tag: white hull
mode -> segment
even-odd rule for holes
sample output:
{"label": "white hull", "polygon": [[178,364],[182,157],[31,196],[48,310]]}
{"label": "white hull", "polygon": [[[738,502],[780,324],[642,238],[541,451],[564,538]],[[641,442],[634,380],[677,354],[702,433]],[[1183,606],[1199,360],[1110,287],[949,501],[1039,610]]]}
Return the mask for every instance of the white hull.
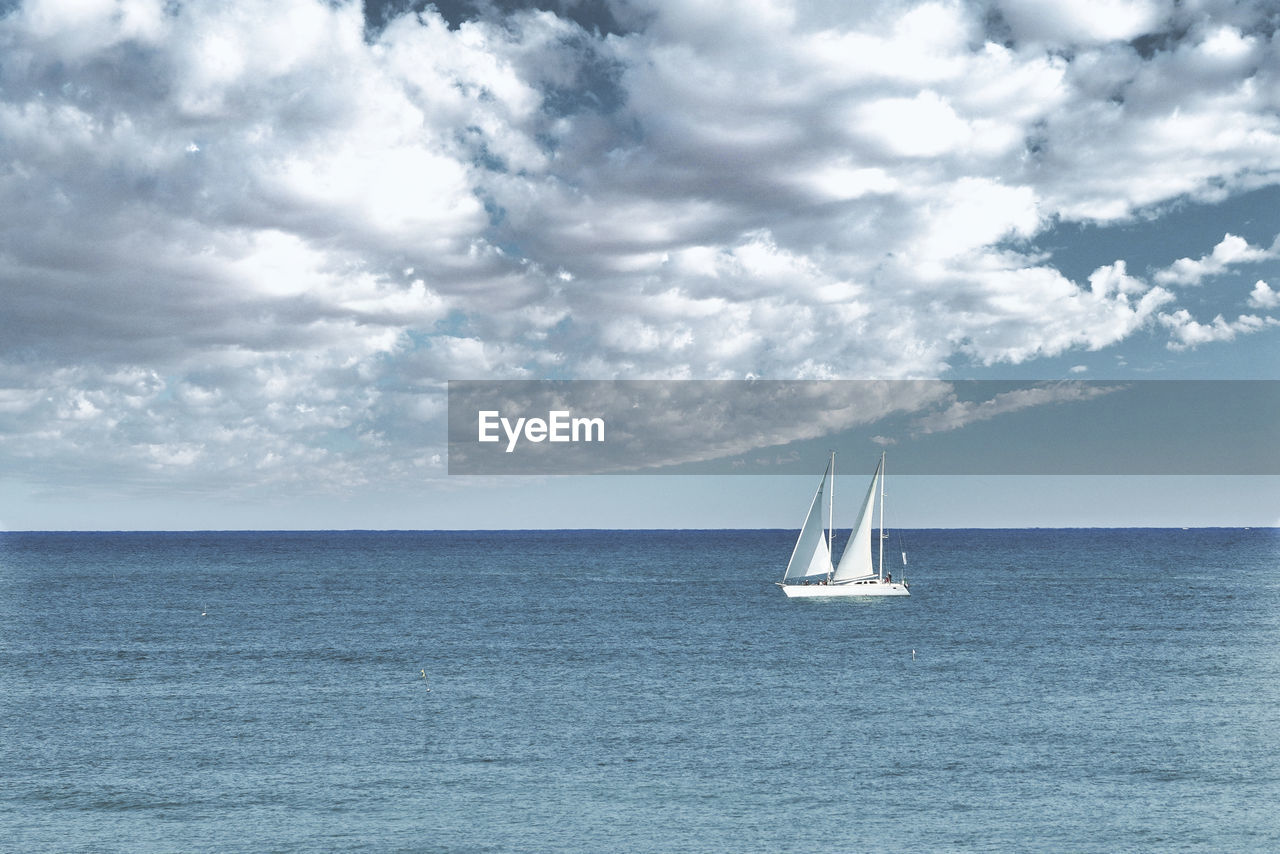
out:
{"label": "white hull", "polygon": [[877,581],[852,582],[841,584],[779,584],[788,598],[819,598],[881,596],[910,596],[907,586],[897,582],[890,583]]}

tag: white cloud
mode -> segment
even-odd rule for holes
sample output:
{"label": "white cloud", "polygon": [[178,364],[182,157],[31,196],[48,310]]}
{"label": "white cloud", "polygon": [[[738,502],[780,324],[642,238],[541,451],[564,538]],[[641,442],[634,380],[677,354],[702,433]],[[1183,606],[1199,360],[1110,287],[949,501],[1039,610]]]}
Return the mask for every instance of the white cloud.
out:
{"label": "white cloud", "polygon": [[1119,260],[1113,264],[1098,268],[1089,277],[1090,292],[1099,297],[1106,297],[1111,294],[1139,294],[1148,290],[1148,285],[1127,273],[1127,265],[1125,261]]}
{"label": "white cloud", "polygon": [[1251,292],[1248,303],[1252,307],[1260,309],[1269,309],[1280,308],[1280,291],[1273,290],[1265,281],[1258,280]]}
{"label": "white cloud", "polygon": [[1045,41],[1055,44],[1089,44],[1129,40],[1156,30],[1169,10],[1169,4],[1152,0],[1077,0],[1069,3],[1052,0],[1002,0],[994,6],[1010,25],[1016,37],[1035,41]]}
{"label": "white cloud", "polygon": [[911,428],[915,433],[924,435],[955,430],[970,424],[992,419],[1005,414],[1031,408],[1060,403],[1087,400],[1123,389],[1122,385],[1102,386],[1073,381],[1057,383],[999,393],[989,399],[981,401],[967,401],[953,399],[949,406],[916,419]]}
{"label": "white cloud", "polygon": [[[1276,179],[1275,157],[1280,153],[1280,123],[1271,109],[1276,73],[1275,57],[1260,51],[1255,57],[1223,62],[1223,30],[1212,16],[1242,13],[1239,8],[1198,11],[1183,7],[1169,7],[1157,28],[1148,32],[1161,49],[1143,57],[1126,43],[1101,44],[1079,51],[1070,63],[1067,79],[1071,100],[1044,123],[1036,156],[1046,196],[1054,207],[1068,217],[1108,221],[1129,217],[1136,211],[1184,195],[1207,201],[1224,199],[1234,187],[1270,184]],[[1252,27],[1241,19],[1239,29]]]}
{"label": "white cloud", "polygon": [[1021,256],[988,257],[969,266],[947,271],[936,288],[935,314],[921,319],[926,328],[987,366],[1001,362],[1020,363],[1043,356],[1055,356],[1075,348],[1098,350],[1116,343],[1154,320],[1156,310],[1175,298],[1162,287],[1149,287],[1126,275],[1122,262],[1094,272],[1089,289],[1081,288],[1051,268],[1021,264]]}
{"label": "white cloud", "polygon": [[1262,261],[1275,256],[1275,251],[1250,246],[1245,239],[1227,233],[1210,253],[1197,260],[1184,257],[1174,262],[1171,266],[1156,273],[1154,279],[1161,284],[1186,285],[1198,285],[1204,278],[1221,274],[1232,265]]}
{"label": "white cloud", "polygon": [[913,254],[923,259],[945,260],[989,247],[1005,237],[1029,237],[1036,229],[1039,219],[1034,192],[1029,187],[1007,186],[997,181],[980,178],[962,177],[941,190],[940,197],[922,202],[919,209],[923,220],[919,225],[919,235],[911,247]]}
{"label": "white cloud", "polygon": [[868,137],[890,157],[935,157],[951,152],[967,144],[974,134],[973,128],[958,116],[949,104],[935,92],[926,90],[910,98],[887,98],[863,104],[853,119],[859,133]]}
{"label": "white cloud", "polygon": [[1273,318],[1262,318],[1255,315],[1241,315],[1234,321],[1228,321],[1219,313],[1210,324],[1203,324],[1195,320],[1185,308],[1171,313],[1163,313],[1158,316],[1159,323],[1170,330],[1171,339],[1167,346],[1173,350],[1194,348],[1202,344],[1235,340],[1238,335],[1254,333],[1269,327],[1280,326],[1280,320]]}

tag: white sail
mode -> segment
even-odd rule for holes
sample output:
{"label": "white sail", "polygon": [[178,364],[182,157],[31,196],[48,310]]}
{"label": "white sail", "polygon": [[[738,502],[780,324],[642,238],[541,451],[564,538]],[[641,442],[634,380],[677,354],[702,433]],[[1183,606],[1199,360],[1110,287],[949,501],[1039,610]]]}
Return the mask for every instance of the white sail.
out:
{"label": "white sail", "polygon": [[863,502],[852,531],[832,580],[838,582],[875,575],[872,559],[871,541],[873,506],[873,501],[881,476],[882,461],[878,467]]}
{"label": "white sail", "polygon": [[832,567],[830,554],[824,533],[822,496],[830,469],[830,464],[818,488],[798,538],[782,581],[819,576],[826,576],[831,573]]}

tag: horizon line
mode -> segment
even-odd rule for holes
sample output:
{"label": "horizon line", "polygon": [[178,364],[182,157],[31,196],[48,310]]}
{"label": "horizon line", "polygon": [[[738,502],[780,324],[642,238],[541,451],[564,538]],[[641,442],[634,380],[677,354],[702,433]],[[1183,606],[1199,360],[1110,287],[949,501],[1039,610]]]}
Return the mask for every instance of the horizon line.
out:
{"label": "horizon line", "polygon": [[[798,527],[622,527],[561,528],[542,527],[538,528],[240,528],[185,529],[173,528],[149,529],[28,529],[0,530],[0,535],[9,534],[208,534],[253,533],[295,534],[310,533],[500,533],[565,532],[728,532],[797,531]],[[1014,531],[1050,530],[1059,531],[1086,530],[1165,530],[1169,531],[1212,530],[1280,530],[1280,525],[1213,525],[1191,526],[1165,525],[1067,525],[1063,526],[1026,525],[1022,526],[929,526],[888,528],[888,531]],[[836,527],[837,531],[851,528]]]}

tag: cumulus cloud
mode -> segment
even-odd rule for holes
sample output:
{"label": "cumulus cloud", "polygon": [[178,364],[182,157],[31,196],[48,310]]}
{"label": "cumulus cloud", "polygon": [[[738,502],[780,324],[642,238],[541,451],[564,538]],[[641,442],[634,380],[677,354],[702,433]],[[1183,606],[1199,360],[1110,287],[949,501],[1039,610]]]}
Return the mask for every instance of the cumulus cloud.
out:
{"label": "cumulus cloud", "polygon": [[1074,349],[1097,351],[1120,341],[1154,320],[1156,309],[1174,300],[1173,294],[1128,275],[1123,261],[1097,270],[1090,277],[1088,289],[1080,287],[1052,268],[1020,264],[1021,256],[989,255],[970,265],[953,264],[939,279],[946,284],[933,299],[939,313],[919,319],[926,334],[945,339],[956,350],[986,365],[1008,362],[1019,363],[1041,357],[1055,356]]}
{"label": "cumulus cloud", "polygon": [[1264,318],[1254,315],[1241,315],[1234,321],[1227,321],[1220,313],[1208,324],[1197,322],[1185,308],[1174,312],[1159,314],[1158,321],[1170,330],[1171,339],[1167,346],[1173,350],[1194,348],[1202,344],[1235,340],[1238,335],[1254,333],[1269,327],[1280,326],[1280,320],[1268,317]]}
{"label": "cumulus cloud", "polygon": [[1259,280],[1252,290],[1248,301],[1250,306],[1260,309],[1269,309],[1280,308],[1280,292],[1272,289],[1265,281]]}
{"label": "cumulus cloud", "polygon": [[[447,20],[433,8],[367,20],[359,4],[315,1],[73,4],[29,0],[0,16],[0,425],[0,454],[34,478],[54,471],[191,478],[192,483],[287,483],[329,488],[419,473],[439,450],[443,380],[491,377],[809,378],[930,376],[969,364],[1009,364],[1118,345],[1145,329],[1164,329],[1180,347],[1272,326],[1262,315],[1198,325],[1172,289],[1276,254],[1229,235],[1198,261],[1191,252],[1144,280],[1118,258],[1078,282],[1033,245],[1059,222],[1122,222],[1180,199],[1213,200],[1280,180],[1279,62],[1262,11],[1233,4],[1178,4],[1162,0],[877,2],[860,6],[756,0],[707,5],[651,0],[609,5],[600,30],[565,12],[491,6],[471,20]],[[1249,297],[1256,310],[1275,307],[1265,284]]]}
{"label": "cumulus cloud", "polygon": [[1227,270],[1231,265],[1256,262],[1275,257],[1275,249],[1262,249],[1249,245],[1247,240],[1228,233],[1211,253],[1196,260],[1184,257],[1174,262],[1171,266],[1156,273],[1154,279],[1161,284],[1184,285],[1198,285],[1206,277],[1218,275]]}
{"label": "cumulus cloud", "polygon": [[1149,0],[1080,0],[1074,3],[1060,3],[1053,0],[1006,0],[995,5],[1003,19],[1018,39],[1056,44],[1094,45],[1130,40],[1148,34],[1159,28],[1170,4]]}

